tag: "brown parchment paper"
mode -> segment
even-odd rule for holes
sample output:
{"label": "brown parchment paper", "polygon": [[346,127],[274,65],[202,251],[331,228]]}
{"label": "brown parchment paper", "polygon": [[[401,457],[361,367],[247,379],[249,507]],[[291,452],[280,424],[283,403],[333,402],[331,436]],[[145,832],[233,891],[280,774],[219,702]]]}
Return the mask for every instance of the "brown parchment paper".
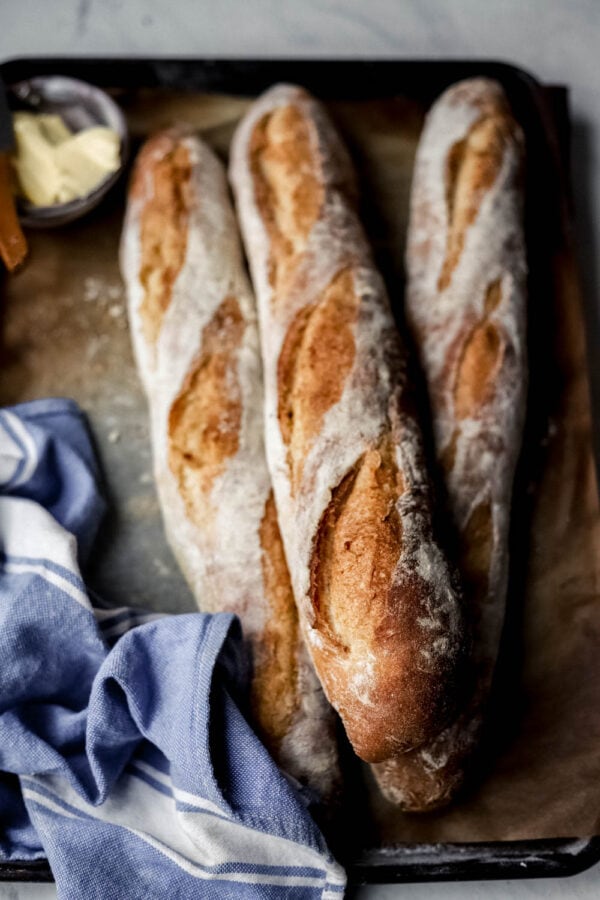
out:
{"label": "brown parchment paper", "polygon": [[[576,273],[561,229],[533,253],[537,277],[531,280],[532,386],[524,459],[515,497],[514,569],[499,695],[488,748],[472,786],[449,811],[409,817],[382,800],[370,782],[366,798],[357,792],[355,823],[359,845],[379,846],[401,842],[485,841],[566,836],[585,837],[600,830],[600,516],[594,468],[584,339]],[[164,540],[152,478],[146,411],[132,358],[117,254],[124,199],[122,186],[90,218],[53,232],[30,232],[31,258],[23,272],[3,282],[0,404],[50,395],[72,395],[88,413],[103,464],[111,509],[89,575],[94,586],[114,604],[131,603],[168,611],[193,609],[191,598]],[[423,114],[419,104],[400,97],[393,100],[335,104],[330,107],[355,157],[363,188],[363,215],[394,304],[401,307],[403,252],[412,163]],[[196,126],[225,159],[233,127],[248,102],[237,98],[142,91],[120,95],[135,141],[158,127],[180,120]],[[537,232],[534,208],[529,233],[538,244],[548,223],[540,220]]]}

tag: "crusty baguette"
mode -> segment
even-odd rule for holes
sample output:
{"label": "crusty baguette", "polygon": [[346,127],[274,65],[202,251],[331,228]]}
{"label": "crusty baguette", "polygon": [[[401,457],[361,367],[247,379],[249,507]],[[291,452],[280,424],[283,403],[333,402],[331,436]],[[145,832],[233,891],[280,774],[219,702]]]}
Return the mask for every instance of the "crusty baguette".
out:
{"label": "crusty baguette", "polygon": [[206,611],[226,611],[238,614],[253,652],[254,672],[251,695],[254,716],[263,737],[282,768],[326,798],[331,796],[339,779],[334,715],[321,690],[302,642],[264,454],[262,378],[254,300],[243,264],[239,238],[222,165],[206,145],[190,133],[178,129],[161,132],[146,143],[137,158],[128,201],[121,248],[122,273],[127,286],[131,330],[138,366],[149,400],[155,475],[167,536],[200,607]]}
{"label": "crusty baguette", "polygon": [[407,250],[407,315],[413,330],[429,390],[437,454],[446,485],[449,509],[457,529],[460,565],[473,633],[473,663],[470,700],[458,719],[430,745],[376,767],[376,776],[386,796],[412,811],[432,808],[448,802],[460,786],[481,731],[504,621],[508,572],[508,537],[514,473],[521,445],[526,389],[526,348],[525,344],[526,266],[523,226],[523,139],[500,86],[486,79],[461,82],[444,93],[429,113],[418,149],[413,182]]}
{"label": "crusty baguette", "polygon": [[455,679],[464,637],[460,605],[445,558],[432,536],[430,493],[420,433],[406,385],[406,355],[398,337],[382,279],[377,272],[354,206],[354,181],[350,160],[323,108],[301,88],[283,85],[271,89],[252,106],[233,138],[230,172],[259,307],[265,380],[267,454],[284,543],[303,630],[325,692],[341,716],[356,753],[367,761],[381,760],[431,739],[446,723],[453,707]]}

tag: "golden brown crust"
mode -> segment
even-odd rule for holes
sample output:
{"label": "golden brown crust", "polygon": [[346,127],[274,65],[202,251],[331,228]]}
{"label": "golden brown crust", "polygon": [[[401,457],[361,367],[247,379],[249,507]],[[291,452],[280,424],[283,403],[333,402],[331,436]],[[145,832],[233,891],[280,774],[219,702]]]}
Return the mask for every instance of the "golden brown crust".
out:
{"label": "golden brown crust", "polygon": [[[399,575],[399,549],[406,545],[397,509],[405,490],[404,478],[396,463],[392,438],[387,434],[376,448],[367,452],[332,493],[332,498],[320,522],[311,559],[311,594],[318,630],[327,640],[314,651],[326,692],[336,695],[339,711],[356,752],[364,761],[379,762],[402,750],[417,746],[441,729],[453,711],[456,687],[452,665],[446,668],[444,688],[440,691],[440,676],[445,667],[426,670],[421,653],[428,643],[423,631],[429,586],[411,566]],[[345,684],[344,661],[351,655],[363,660],[365,675],[374,651],[378,657],[378,676],[370,691],[369,729],[364,728],[353,685]],[[390,721],[395,714],[402,722],[401,734],[395,733]],[[446,634],[452,640],[452,627]]]}
{"label": "golden brown crust", "polygon": [[446,254],[438,282],[438,290],[443,290],[448,286],[463,249],[467,231],[476,218],[483,197],[494,182],[500,170],[507,142],[514,133],[513,120],[504,104],[494,103],[482,108],[482,116],[471,128],[465,138],[453,145],[448,154],[446,176],[446,199],[449,221]]}
{"label": "golden brown crust", "polygon": [[[388,715],[392,712],[387,694],[402,693],[403,739],[408,747],[420,743],[428,732],[417,695],[422,689],[426,703],[434,698],[435,690],[430,691],[425,679],[414,678],[416,658],[410,660],[410,653],[418,653],[419,635],[414,620],[414,610],[419,608],[423,587],[418,579],[404,579],[401,585],[397,583],[398,548],[402,546],[402,525],[396,506],[404,491],[404,479],[396,464],[391,439],[387,435],[376,449],[368,450],[332,493],[332,498],[320,522],[311,559],[311,599],[315,610],[316,626],[329,644],[326,654],[317,648],[316,656],[326,661],[321,670],[326,690],[336,693],[340,715],[345,721],[357,753],[365,760],[377,761],[390,753]],[[371,703],[379,708],[380,716],[371,716],[369,733],[363,733],[355,721],[353,690],[344,685],[344,677],[331,650],[341,657],[364,652],[366,667],[371,649],[377,647],[384,658],[387,645],[390,651],[389,670],[377,680],[386,687],[372,690]],[[399,659],[396,646],[398,633],[407,649],[404,660]]]}
{"label": "golden brown crust", "polygon": [[497,325],[485,321],[477,325],[468,336],[463,346],[455,383],[455,411],[459,420],[472,417],[488,398],[495,386],[495,378],[502,364],[502,338]]}
{"label": "golden brown crust", "polygon": [[283,440],[288,446],[288,458],[294,490],[301,480],[303,461],[320,431],[326,412],[339,401],[355,359],[354,326],[358,312],[359,300],[354,290],[352,272],[346,269],[338,273],[314,305],[304,307],[299,311],[289,327],[278,361],[278,416]]}
{"label": "golden brown crust", "polygon": [[327,629],[341,652],[347,653],[357,637],[368,645],[373,643],[375,632],[394,605],[390,593],[402,538],[402,526],[395,506],[404,489],[403,479],[395,462],[392,446],[388,436],[378,448],[367,452],[334,490],[329,504],[320,522],[311,560],[311,596],[320,630]]}
{"label": "golden brown crust", "polygon": [[140,221],[140,241],[141,259],[139,279],[143,289],[143,297],[140,307],[140,315],[146,339],[151,345],[156,343],[163,316],[170,302],[173,285],[185,260],[189,207],[189,183],[191,176],[191,164],[187,148],[168,134],[162,134],[145,144],[137,161],[131,191],[133,199],[140,194],[149,171],[153,188],[150,198],[145,202]]}
{"label": "golden brown crust", "polygon": [[439,455],[439,463],[443,475],[446,476],[453,470],[456,460],[457,446],[459,435],[459,430],[455,428],[449,441]]}
{"label": "golden brown crust", "polygon": [[320,212],[324,197],[322,178],[312,147],[310,123],[293,104],[280,108],[262,118],[253,131],[250,146],[250,163],[254,180],[257,202],[271,241],[271,253],[269,264],[271,282],[275,285],[292,269],[298,254],[303,248],[309,233]]}
{"label": "golden brown crust", "polygon": [[262,550],[262,568],[266,599],[271,612],[260,642],[255,648],[254,665],[254,678],[252,684],[252,703],[254,715],[263,736],[270,748],[276,749],[289,730],[299,705],[297,661],[297,649],[300,638],[297,612],[294,602],[288,568],[281,539],[274,500],[272,491],[266,501],[264,514],[260,528],[260,542]]}
{"label": "golden brown crust", "polygon": [[497,279],[488,286],[485,301],[483,318],[462,338],[456,370],[454,392],[454,410],[458,420],[469,418],[477,415],[478,411],[492,400],[498,374],[502,366],[504,353],[507,341],[499,325],[490,320],[502,297],[501,281]]}
{"label": "golden brown crust", "polygon": [[[429,493],[418,423],[407,399],[405,352],[398,339],[382,279],[377,272],[356,212],[350,161],[323,108],[301,88],[279,85],[260,99],[241,125],[233,144],[232,171],[248,254],[258,296],[266,380],[268,457],[293,585],[309,649],[327,696],[340,714],[354,750],[365,760],[377,760],[416,745],[438,732],[450,716],[464,630],[446,560],[433,539]],[[306,202],[300,213],[298,197]]]}
{"label": "golden brown crust", "polygon": [[[264,451],[263,385],[255,301],[248,281],[222,164],[205,143],[187,129],[175,128],[149,139],[136,162],[121,244],[121,266],[128,290],[128,308],[136,358],[149,401],[154,470],[167,536],[200,608],[209,613],[226,612],[239,616],[255,670],[249,686],[251,706],[259,733],[281,768],[325,801],[337,793],[340,777],[333,713],[310,666],[302,640],[279,530]],[[149,298],[140,278],[140,268],[159,292]],[[181,238],[177,254],[174,249],[175,238]]]}
{"label": "golden brown crust", "polygon": [[[447,733],[443,731],[442,736],[428,745],[426,758],[418,750],[377,763],[373,768],[376,779],[388,800],[397,804],[402,809],[412,813],[425,813],[432,812],[445,806],[452,801],[464,781],[464,771],[462,765],[456,765],[454,759],[451,765],[445,764],[444,759],[448,737]],[[459,720],[453,733],[457,757],[471,751],[473,735],[478,735],[481,724],[481,718],[475,723],[466,716]],[[475,724],[472,730],[467,729]]]}
{"label": "golden brown crust", "polygon": [[478,504],[473,510],[460,535],[460,570],[462,574],[465,588],[465,597],[470,610],[471,619],[476,620],[479,616],[479,609],[488,592],[490,573],[490,569],[494,547],[493,534],[493,521],[490,500],[486,499]]}
{"label": "golden brown crust", "polygon": [[246,326],[235,298],[227,296],[203,331],[201,349],[170,409],[168,426],[169,466],[176,479],[190,519],[199,527],[206,527],[205,517],[210,516],[211,508],[209,499],[213,483],[223,470],[226,460],[238,451],[242,412],[240,388],[234,363]]}
{"label": "golden brown crust", "polygon": [[449,517],[456,525],[456,542],[473,645],[465,702],[454,722],[433,740],[414,751],[374,767],[376,778],[387,797],[409,811],[432,810],[449,802],[462,784],[480,737],[503,624],[507,585],[509,516],[514,473],[519,451],[524,413],[526,370],[525,347],[525,252],[522,219],[522,136],[498,84],[477,78],[448,89],[431,111],[417,152],[407,249],[407,318],[413,330],[428,385],[437,454],[445,481]]}

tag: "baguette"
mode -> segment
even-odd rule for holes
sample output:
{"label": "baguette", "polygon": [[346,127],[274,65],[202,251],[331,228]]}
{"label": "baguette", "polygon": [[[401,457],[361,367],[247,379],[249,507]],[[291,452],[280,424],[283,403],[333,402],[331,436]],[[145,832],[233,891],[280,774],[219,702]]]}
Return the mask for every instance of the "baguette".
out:
{"label": "baguette", "polygon": [[397,333],[382,280],[376,269],[355,209],[356,188],[349,157],[322,107],[302,89],[281,84],[268,91],[251,107],[233,138],[230,173],[259,308],[265,381],[267,457],[300,620],[315,667],[328,698],[340,714],[355,752],[366,761],[382,760],[429,740],[443,728],[452,712],[464,637],[460,604],[446,560],[432,534],[430,495],[420,433],[407,384],[406,354]]}
{"label": "baguette", "polygon": [[409,810],[423,810],[446,804],[459,789],[481,733],[504,620],[508,577],[508,539],[514,474],[522,439],[526,390],[526,265],[523,226],[523,137],[499,85],[483,78],[457,84],[442,95],[429,113],[418,149],[413,182],[407,248],[407,317],[413,331],[429,391],[436,449],[447,490],[448,507],[457,531],[460,566],[473,638],[473,661],[469,699],[459,718],[430,744],[376,767],[375,775],[385,795]]}
{"label": "baguette", "polygon": [[209,612],[227,611],[239,615],[252,651],[254,671],[251,687],[252,712],[261,736],[281,767],[324,799],[331,799],[338,787],[339,775],[334,715],[321,690],[302,642],[264,454],[262,378],[254,300],[243,264],[239,238],[222,165],[206,145],[185,130],[173,129],[158,134],[146,142],[135,162],[121,244],[121,268],[127,288],[130,325],[138,367],[148,397],[155,476],[167,536],[200,608]]}

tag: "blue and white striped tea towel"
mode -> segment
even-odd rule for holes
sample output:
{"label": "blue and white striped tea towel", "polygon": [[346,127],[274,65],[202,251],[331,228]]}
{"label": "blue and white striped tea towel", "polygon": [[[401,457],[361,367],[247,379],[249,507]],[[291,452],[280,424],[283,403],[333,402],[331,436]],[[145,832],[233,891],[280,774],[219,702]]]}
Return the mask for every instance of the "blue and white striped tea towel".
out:
{"label": "blue and white striped tea towel", "polygon": [[78,568],[91,549],[103,508],[97,489],[96,464],[82,414],[73,402],[49,399],[0,411],[0,771],[14,775],[0,775],[0,860],[49,858],[61,899],[144,900],[151,898],[297,898],[340,898],[346,881],[300,797],[276,766],[243,717],[245,665],[237,620],[229,615],[146,616],[142,625],[126,611],[94,611]]}

